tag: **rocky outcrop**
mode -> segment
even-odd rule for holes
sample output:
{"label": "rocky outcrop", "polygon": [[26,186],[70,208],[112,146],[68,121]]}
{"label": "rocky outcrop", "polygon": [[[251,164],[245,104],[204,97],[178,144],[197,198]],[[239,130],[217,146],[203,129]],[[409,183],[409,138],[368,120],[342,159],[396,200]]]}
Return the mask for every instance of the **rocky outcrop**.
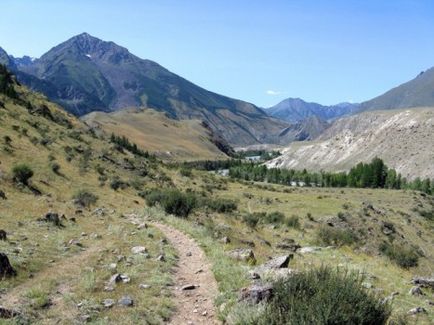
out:
{"label": "rocky outcrop", "polygon": [[7,255],[3,253],[0,253],[0,279],[6,278],[9,277],[16,276],[17,273],[10,263]]}

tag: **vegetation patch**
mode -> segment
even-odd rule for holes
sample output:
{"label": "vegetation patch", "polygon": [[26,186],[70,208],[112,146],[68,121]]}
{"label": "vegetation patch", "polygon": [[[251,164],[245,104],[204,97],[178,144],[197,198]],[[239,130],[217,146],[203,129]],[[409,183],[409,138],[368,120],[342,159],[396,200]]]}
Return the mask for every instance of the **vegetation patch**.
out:
{"label": "vegetation patch", "polygon": [[391,260],[401,267],[406,269],[417,266],[418,262],[419,256],[414,248],[392,243],[385,242],[380,245],[379,250],[386,256]]}

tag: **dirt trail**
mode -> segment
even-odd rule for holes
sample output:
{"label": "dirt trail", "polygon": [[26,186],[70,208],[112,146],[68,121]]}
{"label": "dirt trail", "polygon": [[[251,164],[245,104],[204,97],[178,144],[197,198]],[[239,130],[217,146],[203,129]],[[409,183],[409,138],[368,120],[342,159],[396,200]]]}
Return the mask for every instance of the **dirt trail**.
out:
{"label": "dirt trail", "polygon": [[[194,240],[182,232],[170,226],[155,222],[151,223],[166,235],[167,238],[177,251],[179,255],[179,261],[175,271],[175,277],[174,300],[176,311],[169,324],[179,325],[190,324],[220,324],[216,317],[216,314],[213,302],[218,293],[217,284],[213,275],[206,257],[202,250]],[[191,290],[181,290],[185,285],[195,285],[196,287]]]}

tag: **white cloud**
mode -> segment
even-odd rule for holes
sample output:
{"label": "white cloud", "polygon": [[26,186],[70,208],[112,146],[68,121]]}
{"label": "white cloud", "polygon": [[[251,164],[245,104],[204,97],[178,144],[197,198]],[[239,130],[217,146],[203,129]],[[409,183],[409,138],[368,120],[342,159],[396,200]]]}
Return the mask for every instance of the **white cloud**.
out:
{"label": "white cloud", "polygon": [[267,89],[266,94],[272,96],[280,95],[282,93],[279,91],[272,90],[268,90]]}

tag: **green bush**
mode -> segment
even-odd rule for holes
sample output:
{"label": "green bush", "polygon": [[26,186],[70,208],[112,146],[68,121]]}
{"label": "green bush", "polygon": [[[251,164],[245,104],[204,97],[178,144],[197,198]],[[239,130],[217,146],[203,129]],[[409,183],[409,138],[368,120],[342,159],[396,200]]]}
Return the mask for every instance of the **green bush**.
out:
{"label": "green bush", "polygon": [[411,267],[414,267],[418,265],[418,259],[419,257],[415,248],[410,247],[406,247],[401,245],[384,242],[380,245],[379,249],[381,253],[382,253],[401,267],[407,269]]}
{"label": "green bush", "polygon": [[183,167],[185,168],[181,168],[180,171],[180,173],[181,175],[186,177],[190,177],[192,176],[192,172],[191,169],[187,168]]}
{"label": "green bush", "polygon": [[98,198],[96,195],[86,190],[79,190],[79,191],[75,193],[72,197],[75,203],[83,207],[89,207],[97,202]]}
{"label": "green bush", "polygon": [[386,324],[391,314],[390,305],[381,303],[380,298],[366,291],[362,285],[363,278],[359,274],[325,267],[296,274],[280,280],[275,283],[273,289],[273,296],[265,307],[264,312],[254,319],[242,320],[238,323],[245,324],[274,325],[283,324],[299,325],[316,324],[359,324],[363,325],[374,324]]}
{"label": "green bush", "polygon": [[153,206],[159,203],[166,213],[175,215],[179,217],[186,218],[190,213],[197,205],[198,200],[194,193],[184,193],[178,190],[174,189],[168,190],[154,190],[147,194],[145,198],[148,205]]}
{"label": "green bush", "polygon": [[263,220],[267,223],[277,224],[281,224],[285,219],[286,218],[284,214],[283,213],[278,211],[274,211],[267,214]]}
{"label": "green bush", "polygon": [[28,185],[29,180],[34,174],[33,170],[27,165],[25,164],[18,164],[20,165],[15,165],[12,170],[13,178],[16,183],[20,183],[26,185]]}
{"label": "green bush", "polygon": [[295,215],[290,216],[292,217],[287,218],[285,222],[288,227],[292,228],[299,229],[300,227],[299,217]]}
{"label": "green bush", "polygon": [[328,226],[321,226],[317,232],[317,240],[319,244],[326,245],[339,245],[337,246],[346,245],[351,245],[357,242],[358,239],[356,235],[352,230],[348,229],[337,228]]}
{"label": "green bush", "polygon": [[243,215],[243,220],[249,227],[254,228],[256,227],[260,220],[260,219],[265,218],[266,214],[265,213],[261,213],[255,212],[257,213],[247,213]]}
{"label": "green bush", "polygon": [[212,210],[221,213],[228,213],[232,212],[237,209],[237,205],[235,201],[229,199],[225,199],[219,198],[218,199],[214,199],[206,200],[206,206],[207,206]]}

